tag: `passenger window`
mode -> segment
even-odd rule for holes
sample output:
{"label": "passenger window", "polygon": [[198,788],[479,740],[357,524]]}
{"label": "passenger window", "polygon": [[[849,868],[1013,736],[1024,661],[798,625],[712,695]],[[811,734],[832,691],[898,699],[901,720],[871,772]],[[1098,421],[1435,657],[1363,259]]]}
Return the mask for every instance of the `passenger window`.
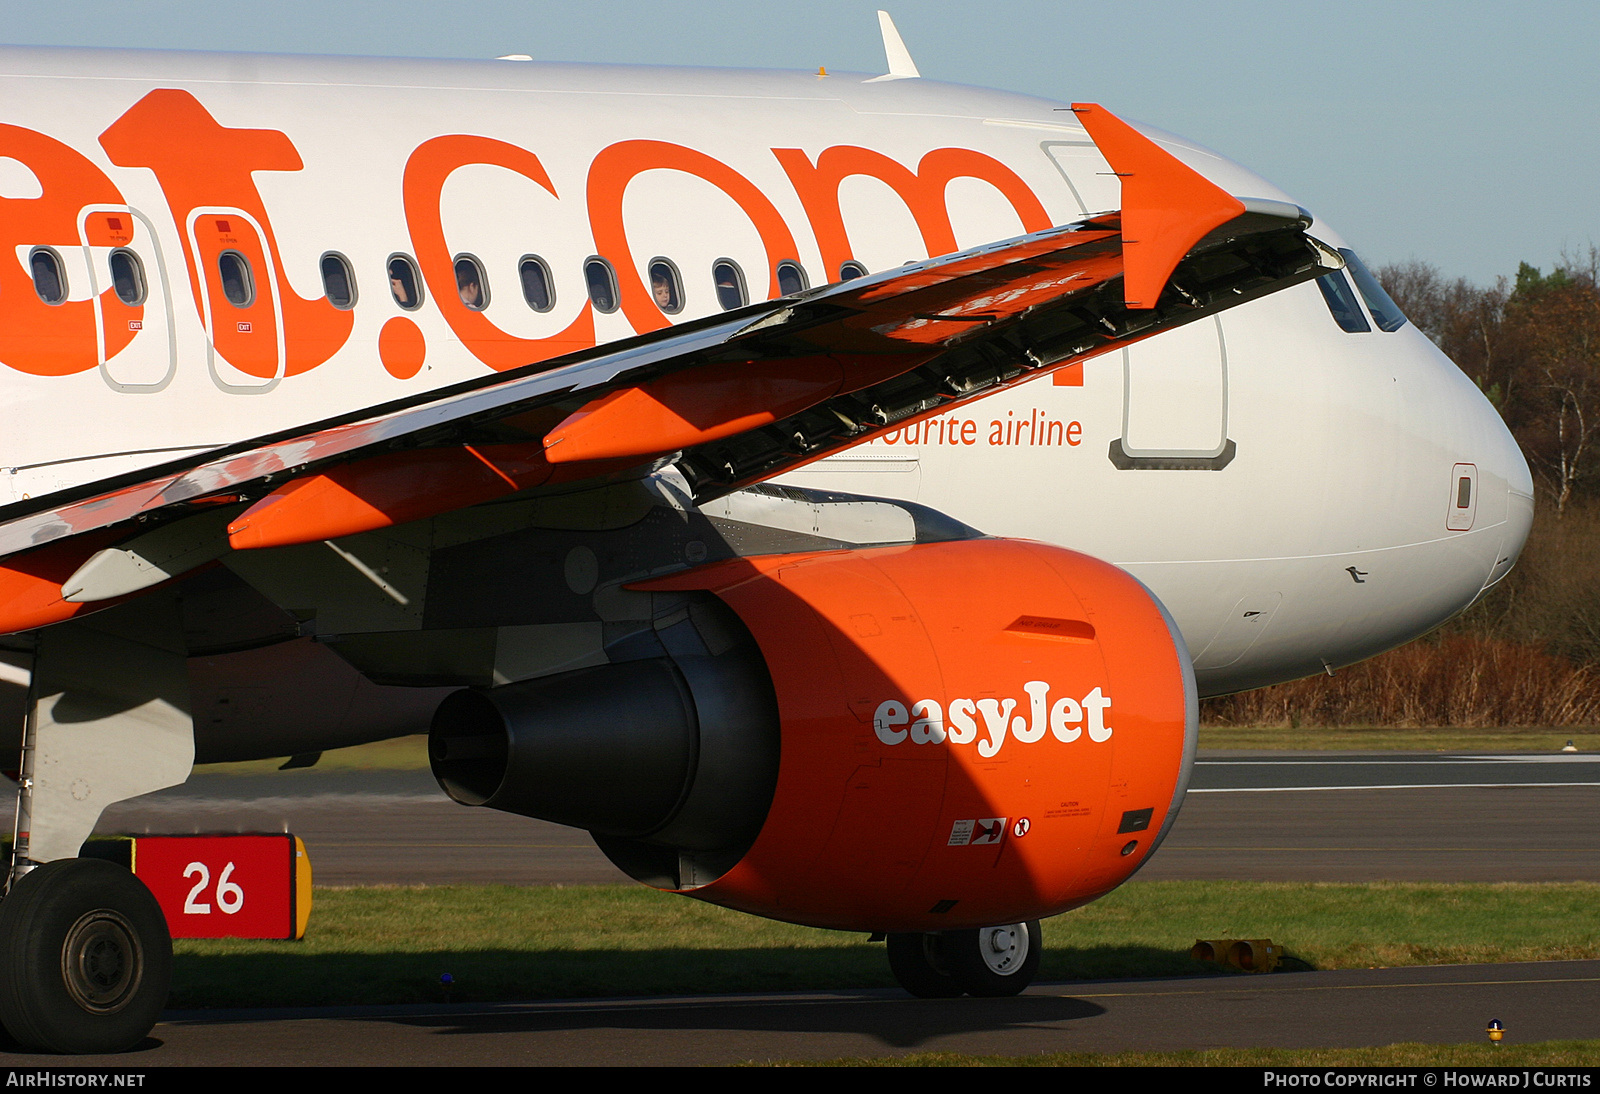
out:
{"label": "passenger window", "polygon": [[480,311],[488,305],[488,283],[480,262],[472,255],[458,255],[454,261],[454,271],[459,295],[462,303],[470,309]]}
{"label": "passenger window", "polygon": [[652,297],[655,303],[665,314],[676,314],[683,309],[683,299],[681,279],[678,269],[671,261],[664,258],[655,258],[649,265]]}
{"label": "passenger window", "polygon": [[796,262],[786,260],[778,264],[776,271],[780,295],[787,296],[803,291],[808,287],[808,281],[803,268]]}
{"label": "passenger window", "polygon": [[348,310],[354,307],[356,300],[356,290],[353,272],[347,259],[338,253],[330,252],[322,255],[320,267],[325,296],[333,307],[340,310]]}
{"label": "passenger window", "polygon": [[248,308],[254,301],[254,290],[252,273],[247,258],[238,252],[229,250],[221,253],[217,259],[223,294],[230,303],[239,308]]}
{"label": "passenger window", "polygon": [[738,265],[730,260],[723,259],[713,264],[713,277],[718,301],[723,310],[732,310],[745,306],[748,300],[743,274]]}
{"label": "passenger window", "polygon": [[538,312],[548,312],[553,308],[555,300],[551,275],[549,270],[543,259],[533,255],[523,256],[519,263],[519,274],[524,298],[529,307]]}
{"label": "passenger window", "polygon": [[610,313],[616,311],[618,298],[615,275],[609,263],[598,257],[593,257],[585,262],[584,270],[589,297],[595,308],[602,313]]}
{"label": "passenger window", "polygon": [[43,302],[49,305],[63,304],[67,296],[66,280],[60,257],[53,250],[46,248],[36,248],[30,256],[30,267],[36,293]]}
{"label": "passenger window", "polygon": [[1383,288],[1378,280],[1352,250],[1340,248],[1340,253],[1346,260],[1347,268],[1378,327],[1387,332],[1396,331],[1408,321],[1403,313]]}
{"label": "passenger window", "polygon": [[1335,270],[1319,277],[1316,282],[1334,319],[1343,330],[1350,333],[1370,332],[1371,328],[1367,321],[1343,272]]}
{"label": "passenger window", "polygon": [[839,280],[843,282],[866,276],[868,272],[865,266],[858,262],[851,260],[841,264],[839,271]]}
{"label": "passenger window", "polygon": [[405,310],[415,310],[422,305],[421,285],[417,270],[414,263],[410,257],[402,254],[395,254],[388,260],[387,269],[392,294],[396,303]]}
{"label": "passenger window", "polygon": [[116,296],[123,304],[131,307],[143,304],[147,296],[146,282],[141,260],[135,253],[124,249],[111,251],[109,262],[112,284]]}

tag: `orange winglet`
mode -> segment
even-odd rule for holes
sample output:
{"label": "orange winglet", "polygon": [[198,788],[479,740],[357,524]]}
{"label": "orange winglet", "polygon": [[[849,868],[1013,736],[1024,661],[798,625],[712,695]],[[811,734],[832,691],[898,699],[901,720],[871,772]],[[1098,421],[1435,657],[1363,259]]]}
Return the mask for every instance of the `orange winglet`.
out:
{"label": "orange winglet", "polygon": [[552,470],[536,443],[428,449],[389,453],[291,481],[248,509],[227,528],[233,549],[259,549],[332,539],[427,518],[538,485],[550,476]]}
{"label": "orange winglet", "polygon": [[92,603],[70,603],[62,600],[62,585],[89,557],[128,533],[126,528],[107,528],[83,534],[10,557],[0,563],[0,634],[9,634],[44,626],[121,602],[122,598]]}
{"label": "orange winglet", "polygon": [[1072,109],[1122,182],[1122,220],[1125,302],[1129,308],[1153,308],[1173,270],[1189,249],[1209,232],[1247,211],[1241,202],[1099,105],[1074,103]]}
{"label": "orange winglet", "polygon": [[544,437],[547,459],[556,464],[652,455],[669,452],[745,432],[795,414],[837,393],[846,376],[840,362],[828,356],[802,358],[728,363],[690,369],[605,395],[575,412]]}

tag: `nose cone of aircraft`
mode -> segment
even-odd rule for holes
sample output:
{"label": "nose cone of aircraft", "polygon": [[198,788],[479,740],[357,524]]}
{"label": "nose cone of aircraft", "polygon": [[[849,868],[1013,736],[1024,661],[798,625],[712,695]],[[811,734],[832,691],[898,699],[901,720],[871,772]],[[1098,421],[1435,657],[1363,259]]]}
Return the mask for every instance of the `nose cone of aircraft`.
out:
{"label": "nose cone of aircraft", "polygon": [[1534,517],[1533,481],[1527,461],[1500,414],[1471,380],[1417,332],[1412,337],[1418,352],[1428,357],[1440,379],[1445,413],[1432,412],[1433,432],[1442,450],[1437,457],[1440,472],[1447,457],[1450,463],[1441,554],[1453,554],[1458,565],[1465,562],[1467,583],[1460,591],[1465,607],[1510,572],[1528,538]]}
{"label": "nose cone of aircraft", "polygon": [[1485,591],[1507,575],[1515,564],[1529,536],[1534,519],[1535,505],[1531,472],[1521,449],[1497,412],[1484,400],[1477,413],[1488,419],[1483,430],[1499,443],[1484,446],[1492,451],[1482,471],[1483,484],[1480,491],[1503,488],[1506,497],[1504,522],[1501,529],[1500,544],[1484,587]]}

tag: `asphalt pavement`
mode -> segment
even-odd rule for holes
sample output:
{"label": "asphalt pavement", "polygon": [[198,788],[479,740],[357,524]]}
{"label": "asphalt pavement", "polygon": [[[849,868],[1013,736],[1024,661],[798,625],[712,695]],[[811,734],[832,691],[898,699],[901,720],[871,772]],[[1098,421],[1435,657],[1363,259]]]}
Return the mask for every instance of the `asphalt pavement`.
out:
{"label": "asphalt pavement", "polygon": [[[1189,795],[1168,838],[1137,879],[1525,881],[1600,880],[1600,756],[1580,754],[1462,756],[1386,753],[1207,753],[1196,764]],[[426,770],[323,772],[312,769],[257,775],[198,773],[185,785],[116,805],[102,817],[101,833],[140,834],[290,830],[306,841],[318,884],[583,884],[627,881],[581,831],[448,801]]]}
{"label": "asphalt pavement", "polygon": [[[1502,1021],[1510,1043],[1600,1038],[1600,961],[1468,965],[1201,978],[1037,984],[1015,999],[916,1000],[891,990],[539,1002],[479,1007],[430,1006],[170,1013],[138,1050],[115,1057],[78,1057],[73,1063],[136,1070],[164,1066],[382,1065],[395,1066],[566,1065],[676,1066],[885,1056],[937,1051],[1016,1056],[1047,1052],[1204,1049],[1219,1047],[1361,1047],[1403,1042],[1447,1044],[1479,1040],[1489,1019]],[[58,1057],[0,1056],[10,1066],[62,1063]]]}

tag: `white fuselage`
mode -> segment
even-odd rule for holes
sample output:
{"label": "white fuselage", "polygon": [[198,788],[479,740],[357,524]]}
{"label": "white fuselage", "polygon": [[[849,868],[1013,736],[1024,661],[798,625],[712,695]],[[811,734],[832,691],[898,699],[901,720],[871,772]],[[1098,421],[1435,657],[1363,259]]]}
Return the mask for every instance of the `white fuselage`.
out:
{"label": "white fuselage", "polygon": [[[40,50],[0,50],[0,239],[16,266],[0,277],[1,502],[44,495],[194,452],[327,418],[719,311],[717,264],[737,265],[751,300],[779,295],[778,265],[795,261],[813,286],[838,279],[842,259],[875,271],[1119,206],[1118,183],[1069,111],[1045,100],[914,80],[870,82],[856,75]],[[1086,363],[1079,384],[1044,378],[791,473],[793,484],[920,501],[989,533],[1057,542],[1118,563],[1147,583],[1180,623],[1205,694],[1271,683],[1359,660],[1423,633],[1463,608],[1511,567],[1532,521],[1531,479],[1515,444],[1487,400],[1413,326],[1346,334],[1311,283]],[[1287,197],[1231,162],[1174,137],[1151,135],[1232,194]],[[133,321],[113,293],[110,257],[120,248],[140,257],[148,295]],[[41,248],[55,255],[65,282],[62,302],[18,310]],[[253,261],[251,307],[231,312],[218,247]],[[399,256],[421,263],[421,306],[408,310],[389,290],[390,263]],[[463,304],[450,271],[463,255],[475,260],[488,284],[482,310]],[[354,274],[354,306],[334,308],[321,272],[332,253]],[[651,267],[663,258],[678,272],[679,310],[650,305]],[[584,266],[599,255],[619,274],[620,309],[588,290]],[[548,310],[530,304],[520,273],[535,255],[548,273]],[[94,217],[128,212],[129,239],[95,236]],[[833,164],[839,178],[820,189],[809,171]],[[1462,474],[1471,477],[1470,505],[1458,506]],[[38,321],[47,337],[10,337]]]}

